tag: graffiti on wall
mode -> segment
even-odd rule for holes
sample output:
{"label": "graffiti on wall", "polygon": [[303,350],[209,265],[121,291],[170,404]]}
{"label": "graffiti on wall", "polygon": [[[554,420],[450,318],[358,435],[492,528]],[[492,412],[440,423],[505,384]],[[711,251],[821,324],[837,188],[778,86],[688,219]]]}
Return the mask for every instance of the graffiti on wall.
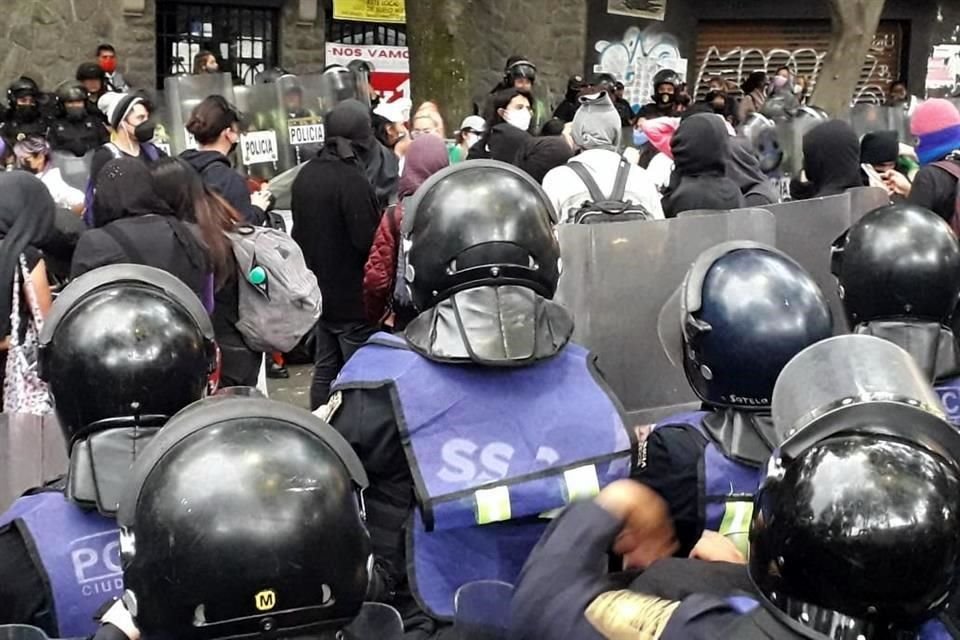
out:
{"label": "graffiti on wall", "polygon": [[620,41],[609,41],[603,40],[596,42],[594,48],[600,58],[593,68],[594,73],[610,73],[624,84],[624,98],[635,107],[645,104],[651,100],[653,76],[659,71],[667,68],[675,70],[682,76],[686,75],[687,61],[681,57],[677,38],[654,27],[642,30],[637,27],[629,27]]}
{"label": "graffiti on wall", "polygon": [[[790,50],[778,48],[763,50],[756,48],[737,48],[722,52],[714,46],[709,48],[699,66],[695,84],[697,96],[707,92],[707,85],[711,77],[721,76],[730,84],[739,87],[750,73],[761,70],[771,74],[781,67],[787,66],[795,75],[807,79],[808,94],[813,91],[828,51],[806,47]],[[889,83],[896,79],[895,74],[887,61],[897,50],[898,45],[896,33],[878,33],[864,62],[861,79],[853,96],[856,103],[883,104]]]}

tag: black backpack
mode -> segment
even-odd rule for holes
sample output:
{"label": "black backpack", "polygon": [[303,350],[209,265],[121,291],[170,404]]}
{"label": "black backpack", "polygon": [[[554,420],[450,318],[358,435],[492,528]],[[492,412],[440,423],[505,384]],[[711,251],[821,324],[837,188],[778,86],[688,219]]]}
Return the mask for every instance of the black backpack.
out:
{"label": "black backpack", "polygon": [[573,216],[572,222],[576,224],[591,224],[640,220],[651,220],[653,217],[647,209],[641,205],[628,200],[624,200],[625,189],[631,166],[625,157],[621,157],[612,192],[608,197],[603,194],[587,168],[580,163],[575,161],[567,164],[570,169],[574,171],[588,189],[591,199],[583,203]]}

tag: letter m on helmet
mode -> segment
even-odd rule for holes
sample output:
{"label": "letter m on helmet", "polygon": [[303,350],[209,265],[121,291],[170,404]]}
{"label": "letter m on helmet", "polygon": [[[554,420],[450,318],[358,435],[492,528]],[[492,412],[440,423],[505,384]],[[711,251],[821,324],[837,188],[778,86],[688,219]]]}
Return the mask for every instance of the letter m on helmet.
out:
{"label": "letter m on helmet", "polygon": [[276,605],[276,593],[272,590],[268,589],[260,592],[255,595],[255,605],[257,610],[262,611],[268,611],[273,609]]}

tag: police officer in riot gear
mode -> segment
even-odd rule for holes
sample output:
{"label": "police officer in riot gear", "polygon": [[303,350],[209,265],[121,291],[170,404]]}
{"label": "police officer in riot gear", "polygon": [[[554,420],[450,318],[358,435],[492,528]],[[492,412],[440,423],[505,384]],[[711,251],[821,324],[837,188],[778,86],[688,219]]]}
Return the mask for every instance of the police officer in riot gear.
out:
{"label": "police officer in riot gear", "polygon": [[[480,103],[483,106],[475,111],[487,121],[492,121],[494,111],[493,96],[503,89],[514,88],[525,91],[535,96],[535,87],[537,76],[537,68],[535,64],[523,56],[513,55],[506,61],[502,79]],[[533,112],[530,128],[531,132],[538,132],[543,125],[549,118],[551,113],[541,99],[534,97],[531,105]]]}
{"label": "police officer in riot gear", "polygon": [[644,441],[635,477],[661,494],[669,507],[682,550],[688,554],[705,530],[718,531],[732,539],[744,553],[754,494],[759,486],[765,464],[776,444],[769,412],[774,385],[783,366],[802,349],[833,334],[829,305],[812,277],[794,260],[773,248],[749,241],[723,243],[701,254],[689,270],[682,285],[661,314],[660,335],[673,364],[682,366],[691,388],[703,404],[699,411],[671,416],[660,421]]}
{"label": "police officer in riot gear", "polygon": [[[773,402],[779,448],[769,461],[751,522],[749,566],[723,561],[722,540],[699,559],[664,559],[676,546],[666,507],[654,492],[630,480],[608,486],[595,501],[576,504],[563,513],[527,563],[513,600],[512,639],[646,637],[662,640],[691,639],[783,640],[794,639],[868,640],[948,637],[942,609],[957,587],[957,558],[960,551],[960,435],[945,419],[932,390],[906,351],[875,337],[847,335],[819,342],[794,358],[778,380]],[[601,568],[605,551],[621,552],[630,567],[649,567],[641,574],[606,575]]]}
{"label": "police officer in riot gear", "polygon": [[[350,632],[339,634],[360,612],[367,591],[371,564],[370,539],[365,527],[361,492],[367,485],[367,474],[347,442],[325,423],[302,409],[259,398],[220,397],[201,401],[177,414],[140,454],[117,514],[125,591],[121,602],[144,640],[169,639],[191,640],[245,637],[355,638]],[[120,637],[125,625],[116,621],[99,630],[97,638]],[[112,610],[105,620],[117,620]]]}
{"label": "police officer in riot gear", "polygon": [[88,113],[93,116],[100,119],[106,124],[106,117],[98,106],[99,98],[108,92],[106,75],[105,71],[96,63],[83,63],[77,68],[76,79],[83,86],[87,93],[86,106]]}
{"label": "police officer in riot gear", "polygon": [[933,381],[951,420],[960,425],[960,356],[952,323],[960,293],[960,244],[949,225],[933,212],[913,204],[902,203],[877,209],[862,218],[834,243],[832,270],[838,281],[839,293],[853,332],[876,336],[889,340],[910,352],[929,379]]}
{"label": "police officer in riot gear", "polygon": [[52,149],[67,151],[79,157],[98,148],[110,140],[109,133],[101,118],[91,115],[87,110],[87,92],[80,84],[66,85],[56,93],[61,109],[61,114],[51,124],[48,136],[48,140]]}
{"label": "police officer in riot gear", "polygon": [[115,511],[129,479],[128,468],[148,439],[176,412],[204,396],[216,359],[212,325],[200,301],[179,279],[165,272],[138,265],[117,265],[94,270],[73,281],[57,298],[40,334],[39,371],[48,384],[71,459],[65,483],[32,491],[17,501],[0,519],[0,622],[38,625],[52,637],[81,637],[95,632],[94,615],[104,603],[122,593]]}
{"label": "police officer in riot gear", "polygon": [[419,314],[401,335],[375,334],[347,363],[335,383],[324,414],[358,451],[372,483],[365,496],[376,559],[375,599],[393,603],[404,616],[406,629],[430,637],[441,634],[452,615],[455,591],[465,583],[485,579],[512,580],[546,526],[540,516],[629,473],[631,444],[618,403],[604,384],[589,352],[569,342],[574,323],[569,313],[552,300],[559,276],[559,247],[552,230],[556,215],[539,185],[516,167],[493,161],[476,161],[448,168],[429,179],[407,205],[402,232],[408,245],[406,279]]}
{"label": "police officer in riot gear", "polygon": [[41,112],[39,103],[40,93],[38,85],[30,78],[22,76],[9,86],[7,93],[7,111],[0,125],[0,134],[6,142],[9,148],[31,135],[40,136],[46,135],[49,124]]}
{"label": "police officer in riot gear", "polygon": [[640,118],[651,119],[661,117],[675,117],[680,115],[679,102],[683,81],[677,72],[671,69],[663,69],[654,76],[653,85],[653,102],[642,107],[639,116]]}

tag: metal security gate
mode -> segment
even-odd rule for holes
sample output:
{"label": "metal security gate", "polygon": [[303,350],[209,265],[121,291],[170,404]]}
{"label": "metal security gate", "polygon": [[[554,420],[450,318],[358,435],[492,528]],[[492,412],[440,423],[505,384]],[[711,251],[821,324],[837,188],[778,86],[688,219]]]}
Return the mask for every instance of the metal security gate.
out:
{"label": "metal security gate", "polygon": [[209,50],[217,56],[222,70],[231,73],[236,83],[251,85],[258,73],[278,64],[280,10],[269,2],[259,2],[247,6],[236,4],[197,4],[186,2],[158,2],[156,10],[157,88],[162,90],[164,77],[192,72],[193,58],[200,50]]}
{"label": "metal security gate", "polygon": [[[816,83],[831,41],[830,24],[825,21],[735,21],[713,22],[701,22],[698,28],[696,54],[696,66],[691,76],[698,99],[706,93],[709,80],[712,76],[721,76],[739,87],[751,72],[761,69],[772,75],[779,66],[786,66],[809,82],[808,96]],[[877,30],[872,46],[861,67],[861,77],[853,97],[856,103],[883,104],[889,82],[899,79],[905,43],[905,25],[895,21],[882,21]]]}
{"label": "metal security gate", "polygon": [[406,26],[402,24],[385,24],[366,22],[347,21],[331,19],[327,23],[326,37],[328,42],[334,42],[357,45],[406,46]]}

